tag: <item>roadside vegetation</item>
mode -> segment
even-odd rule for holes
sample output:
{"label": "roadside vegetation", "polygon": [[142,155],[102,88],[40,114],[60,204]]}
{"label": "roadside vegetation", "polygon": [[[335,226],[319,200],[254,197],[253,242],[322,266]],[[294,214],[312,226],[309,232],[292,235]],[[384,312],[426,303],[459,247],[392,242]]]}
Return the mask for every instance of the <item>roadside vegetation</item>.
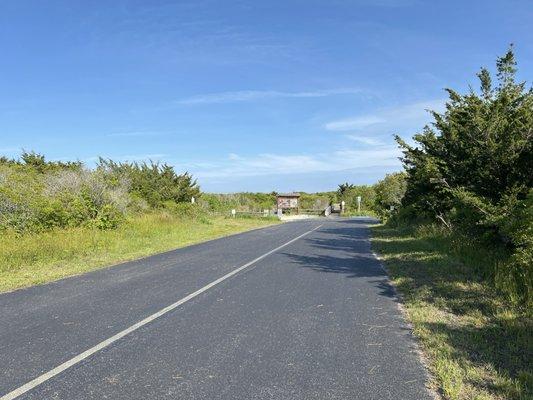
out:
{"label": "roadside vegetation", "polygon": [[258,218],[234,218],[215,216],[186,216],[163,210],[146,213],[130,215],[115,229],[101,229],[91,226],[70,227],[20,235],[14,232],[2,234],[2,246],[0,246],[0,292],[27,286],[44,283],[95,269],[188,245],[276,223],[276,219]]}
{"label": "roadside vegetation", "polygon": [[199,187],[189,174],[177,174],[170,165],[154,163],[122,163],[101,159],[95,169],[89,169],[79,162],[65,162],[47,161],[42,155],[32,152],[23,152],[20,159],[0,158],[0,292],[46,282],[87,271],[100,267],[258,227],[276,223],[273,218],[232,218],[227,214],[215,213],[205,200],[191,204],[192,197],[202,199]]}
{"label": "roadside vegetation", "polygon": [[[81,162],[48,161],[41,153],[23,151],[19,159],[0,158],[0,232],[1,236],[0,257],[0,292],[46,282],[124,261],[244,230],[276,223],[277,219],[264,216],[264,209],[274,213],[277,193],[240,193],[224,194],[202,193],[194,178],[187,173],[179,174],[170,165],[151,162],[133,163],[100,159],[94,168],[88,168]],[[312,213],[326,208],[330,203],[345,201],[348,215],[375,213],[375,204],[381,192],[373,187],[342,184],[337,191],[318,193],[301,193],[299,210]],[[362,196],[361,213],[357,209],[356,196]],[[231,218],[231,209],[238,211],[237,218]]]}
{"label": "roadside vegetation", "polygon": [[516,62],[511,48],[496,64],[496,85],[489,70],[483,69],[479,72],[480,90],[464,94],[448,89],[449,98],[444,114],[433,112],[434,122],[414,137],[414,147],[397,137],[397,141],[402,149],[405,172],[388,177],[374,188],[379,193],[375,207],[386,223],[373,229],[373,246],[383,258],[393,281],[403,298],[408,315],[423,346],[439,392],[447,399],[533,399],[533,180],[533,91],[524,83],[516,82]]}
{"label": "roadside vegetation", "polygon": [[485,279],[483,271],[489,268],[495,268],[508,261],[507,256],[496,249],[480,247],[475,241],[456,236],[438,225],[394,226],[388,224],[373,228],[373,248],[383,259],[392,281],[402,296],[403,303],[414,330],[415,336],[419,337],[431,371],[435,379],[433,386],[447,399],[531,399],[533,395],[533,376],[531,364],[533,322],[530,311],[515,304]]}

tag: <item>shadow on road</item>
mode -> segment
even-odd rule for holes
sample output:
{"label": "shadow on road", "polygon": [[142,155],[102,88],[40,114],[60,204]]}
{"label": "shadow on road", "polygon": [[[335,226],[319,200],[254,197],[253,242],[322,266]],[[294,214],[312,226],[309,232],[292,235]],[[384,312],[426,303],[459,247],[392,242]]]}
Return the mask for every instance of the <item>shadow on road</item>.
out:
{"label": "shadow on road", "polygon": [[306,246],[306,253],[290,252],[284,253],[292,262],[302,267],[319,272],[343,274],[348,278],[377,278],[367,282],[379,288],[381,295],[396,299],[396,292],[389,282],[387,275],[380,263],[374,256],[371,250],[367,225],[376,221],[371,219],[351,219],[337,222],[334,226],[324,227],[318,230],[316,237],[307,238],[303,241],[310,246],[312,251]]}

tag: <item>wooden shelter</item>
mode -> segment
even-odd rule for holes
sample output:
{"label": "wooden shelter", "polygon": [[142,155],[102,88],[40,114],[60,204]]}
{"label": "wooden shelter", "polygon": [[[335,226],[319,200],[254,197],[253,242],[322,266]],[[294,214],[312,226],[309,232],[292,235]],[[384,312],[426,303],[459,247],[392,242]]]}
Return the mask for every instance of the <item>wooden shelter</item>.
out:
{"label": "wooden shelter", "polygon": [[277,195],[277,210],[294,210],[299,211],[299,201],[300,193],[282,193]]}

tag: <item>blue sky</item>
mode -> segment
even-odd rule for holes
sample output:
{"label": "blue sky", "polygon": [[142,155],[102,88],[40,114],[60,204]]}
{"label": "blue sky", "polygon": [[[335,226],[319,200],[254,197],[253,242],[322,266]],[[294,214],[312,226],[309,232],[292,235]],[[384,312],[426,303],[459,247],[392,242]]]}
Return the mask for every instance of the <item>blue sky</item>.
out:
{"label": "blue sky", "polygon": [[204,190],[216,192],[290,190],[318,191],[334,189],[340,182],[373,183],[386,173],[401,169],[392,133],[408,138],[430,120],[424,109],[442,109],[445,86],[467,91],[469,84],[477,86],[475,74],[481,66],[493,67],[495,58],[515,42],[520,78],[530,81],[533,69],[533,6],[531,1],[313,0],[289,1],[74,1],[47,1],[3,0],[0,5],[0,155],[17,156],[22,148],[43,153],[52,160],[80,159],[91,166],[99,155],[120,160],[162,160],[194,174]]}

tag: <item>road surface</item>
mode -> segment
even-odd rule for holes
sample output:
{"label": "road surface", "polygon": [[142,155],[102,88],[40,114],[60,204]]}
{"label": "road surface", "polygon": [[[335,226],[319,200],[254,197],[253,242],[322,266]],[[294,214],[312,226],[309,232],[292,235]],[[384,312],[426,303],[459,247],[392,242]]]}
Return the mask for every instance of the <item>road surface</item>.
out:
{"label": "road surface", "polygon": [[244,399],[411,399],[418,400],[431,398],[425,388],[426,374],[416,352],[416,344],[397,306],[397,300],[382,268],[370,250],[367,220],[345,219],[322,219],[288,223],[232,236],[172,251],[52,283],[0,295],[0,399]]}

